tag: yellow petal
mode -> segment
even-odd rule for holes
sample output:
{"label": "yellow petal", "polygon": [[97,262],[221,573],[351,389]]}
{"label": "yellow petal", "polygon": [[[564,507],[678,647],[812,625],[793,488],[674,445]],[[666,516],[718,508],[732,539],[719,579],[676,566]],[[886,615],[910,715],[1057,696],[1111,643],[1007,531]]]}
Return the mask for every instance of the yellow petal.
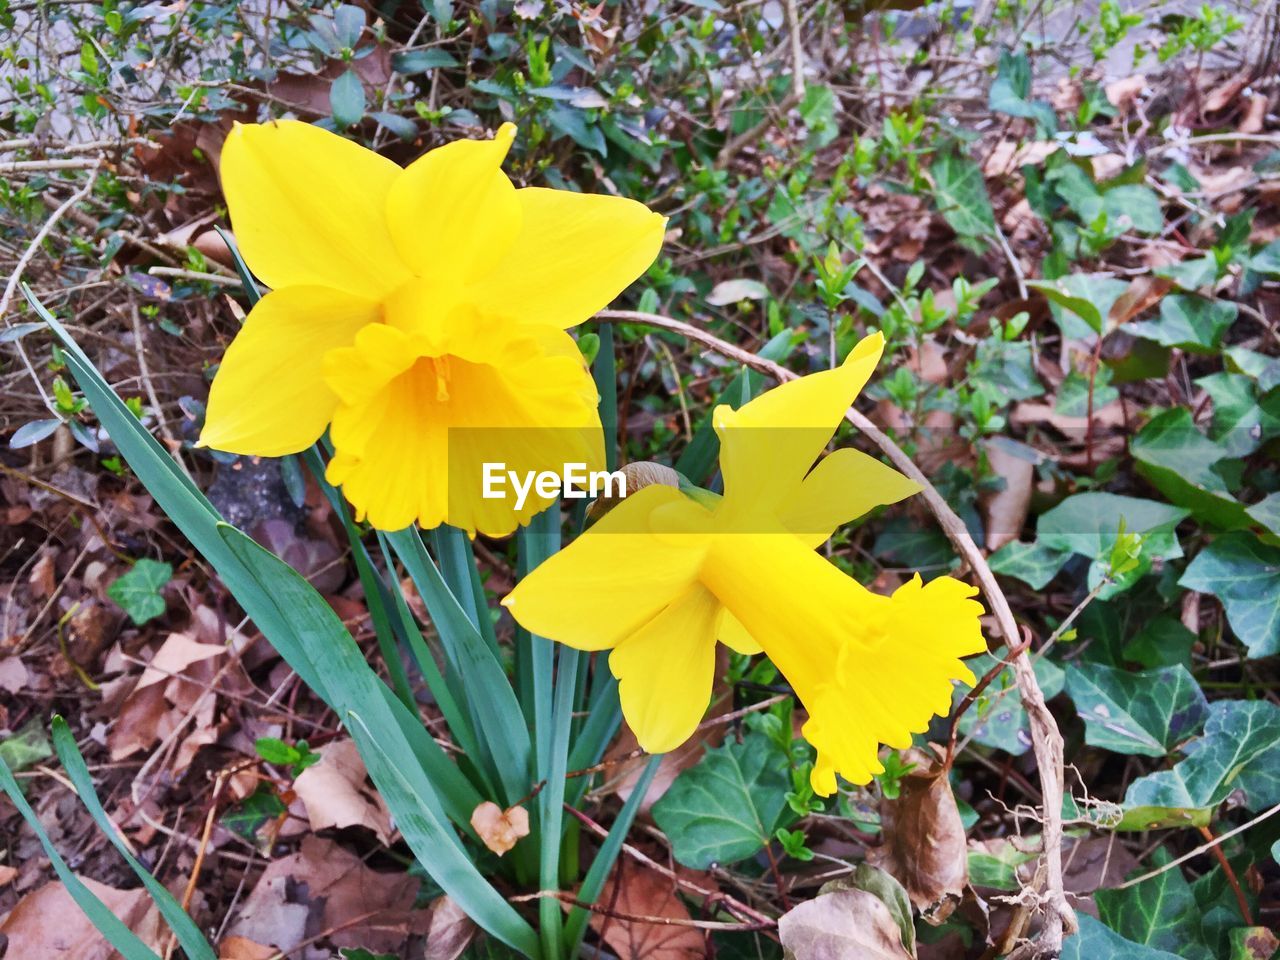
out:
{"label": "yellow petal", "polygon": [[463,284],[491,270],[515,241],[521,225],[521,209],[514,186],[500,168],[515,136],[514,124],[504,124],[493,140],[458,140],[432,150],[408,166],[394,182],[386,199],[386,216],[401,257],[420,276],[444,283]]}
{"label": "yellow petal", "polygon": [[431,413],[435,382],[428,370],[418,369],[418,361],[403,374],[389,380],[365,401],[352,405],[340,405],[334,413],[330,435],[336,451],[325,472],[330,483],[341,487],[345,497],[355,508],[356,516],[381,530],[396,531],[417,522],[428,529],[447,521],[447,423]]}
{"label": "yellow petal", "polygon": [[836,772],[857,784],[882,771],[877,755],[880,743],[900,748],[910,746],[913,734],[926,731],[932,715],[949,711],[954,680],[972,681],[972,674],[959,658],[985,650],[978,623],[981,605],[970,599],[975,588],[944,577],[922,587],[918,579],[901,587],[891,599],[871,593],[791,535],[738,535],[718,538],[703,566],[702,580],[759,644],[791,684],[810,716],[803,733],[820,752],[813,779],[814,790],[828,795],[834,789]]}
{"label": "yellow petal", "polygon": [[516,242],[487,276],[479,279],[472,289],[472,298],[484,311],[511,315],[527,323],[544,324],[565,328],[578,324],[603,308],[645,272],[661,248],[666,220],[630,199],[541,188],[525,188],[516,192],[522,211],[522,227]]}
{"label": "yellow petal", "polygon": [[722,404],[713,411],[713,423],[721,442],[720,463],[725,485],[726,507],[731,511],[775,506],[790,497],[818,458],[871,374],[883,350],[883,337],[877,333],[860,340],[841,367],[812,374],[773,388],[736,411]]}
{"label": "yellow petal", "polygon": [[332,289],[301,286],[272,290],[255,306],[223,358],[211,388],[205,423],[199,443],[204,446],[233,453],[275,457],[304,450],[320,437],[331,417],[338,400],[322,379],[322,359],[327,351],[350,344],[361,328],[378,320],[378,305]]}
{"label": "yellow petal", "polygon": [[581,536],[529,573],[503,602],[518,623],[532,632],[582,650],[610,649],[652,620],[658,613],[694,586],[706,543],[657,536],[649,531],[653,511],[684,498],[677,489],[654,484],[629,496]]}
{"label": "yellow petal", "polygon": [[396,251],[385,220],[386,197],[402,171],[394,162],[341,137],[305,122],[282,120],[264,124],[237,124],[227,138],[221,154],[220,175],[239,249],[252,271],[273,289],[297,285],[319,285],[377,301],[410,276]]}
{"label": "yellow petal", "polygon": [[785,526],[811,547],[817,547],[828,539],[837,528],[861,516],[877,506],[895,503],[920,491],[919,485],[892,468],[853,448],[842,448],[833,452],[820,461],[804,480],[792,498],[781,507],[781,517]]}
{"label": "yellow petal", "polygon": [[515,471],[520,479],[546,471],[562,477],[569,464],[585,473],[604,470],[604,451],[595,388],[579,352],[564,331],[544,331],[533,337],[521,325],[485,322],[451,341],[459,353],[424,354],[431,341],[383,323],[360,331],[352,347],[333,350],[325,358],[325,381],[343,401],[334,414],[331,434],[337,453],[327,474],[364,516],[379,529],[397,529],[415,521],[427,528],[446,522],[472,533],[504,537],[529,520],[556,498],[534,492],[519,501],[512,486],[495,498],[485,496],[485,464],[502,464],[500,472]]}
{"label": "yellow petal", "polygon": [[716,629],[721,604],[706,590],[696,586],[686,591],[636,632],[623,640],[609,655],[610,669],[620,682],[619,693],[623,715],[641,747],[650,753],[665,753],[683,744],[694,732],[708,706],[714,685]]}
{"label": "yellow petal", "polygon": [[762,652],[762,647],[747,631],[732,613],[725,608],[722,613],[717,633],[719,640],[739,654],[746,655],[753,655]]}
{"label": "yellow petal", "polygon": [[855,785],[865,783],[884,769],[877,756],[879,742],[902,749],[911,744],[910,733],[924,733],[933,715],[945,716],[950,711],[955,681],[973,684],[975,677],[959,658],[986,651],[979,624],[982,606],[972,598],[977,589],[950,577],[940,577],[923,586],[918,575],[888,598],[873,596],[876,608],[868,620],[875,628],[843,648],[835,672],[837,680],[816,692],[806,704],[811,715],[802,732],[819,752],[811,781],[816,793],[834,793],[836,772]]}

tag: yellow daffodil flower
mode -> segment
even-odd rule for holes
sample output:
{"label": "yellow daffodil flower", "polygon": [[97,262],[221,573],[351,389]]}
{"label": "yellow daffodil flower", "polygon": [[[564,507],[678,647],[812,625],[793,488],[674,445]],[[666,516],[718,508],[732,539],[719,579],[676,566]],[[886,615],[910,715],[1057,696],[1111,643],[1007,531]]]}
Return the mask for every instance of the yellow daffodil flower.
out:
{"label": "yellow daffodil flower", "polygon": [[974,587],[946,576],[923,584],[918,576],[887,597],[871,593],[814,550],[840,526],[878,505],[896,502],[918,491],[916,483],[860,451],[839,448],[815,463],[880,357],[884,342],[878,333],[861,341],[842,366],[783,384],[737,410],[721,405],[713,413],[724,486],[723,497],[652,484],[629,496],[567,548],[540,564],[503,602],[526,629],[584,651],[610,650],[609,666],[619,681],[623,713],[643,748],[653,753],[669,752],[693,734],[712,696],[716,639],[742,653],[766,652],[790,683],[809,715],[802,732],[818,752],[811,785],[822,796],[835,792],[837,773],[859,785],[884,770],[877,757],[880,743],[906,749],[934,715],[949,712],[954,680],[975,681],[960,658],[985,651]]}
{"label": "yellow daffodil flower", "polygon": [[644,272],[661,247],[665,220],[634,200],[539,188],[518,189],[500,169],[516,131],[506,123],[492,140],[460,140],[432,150],[406,168],[317,126],[288,120],[234,127],[221,154],[221,178],[238,244],[248,266],[272,289],[254,308],[226,353],[212,386],[201,445],[235,453],[277,457],[307,449],[329,428],[335,452],[326,474],[368,521],[382,530],[450,523],[471,531],[504,536],[544,507],[549,500],[531,495],[520,512],[509,499],[483,499],[481,463],[498,460],[523,473],[561,470],[567,462],[603,468],[603,446],[594,385],[568,328],[588,319]]}

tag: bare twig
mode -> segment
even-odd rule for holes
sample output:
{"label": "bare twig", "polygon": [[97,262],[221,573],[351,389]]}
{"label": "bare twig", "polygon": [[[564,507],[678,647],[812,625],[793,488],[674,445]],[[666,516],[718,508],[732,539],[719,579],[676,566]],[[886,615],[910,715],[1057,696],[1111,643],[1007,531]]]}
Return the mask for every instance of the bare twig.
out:
{"label": "bare twig", "polygon": [[798,100],[803,99],[805,92],[805,86],[803,70],[804,66],[804,54],[800,30],[801,23],[796,0],[786,0],[786,17],[788,29],[792,64],[792,86],[793,96]]}
{"label": "bare twig", "polygon": [[773,929],[775,923],[738,923],[715,921],[706,921],[687,918],[631,914],[580,900],[568,892],[556,890],[543,890],[535,893],[509,897],[510,902],[526,902],[549,898],[605,916],[626,922],[666,926],[687,927],[710,931],[745,932]]}
{"label": "bare twig", "polygon": [[[1064,790],[1063,740],[1053,717],[1049,711],[1028,655],[1015,657],[1012,664],[1023,707],[1028,716],[1042,793],[1043,857],[1046,885],[1044,922],[1037,950],[1048,956],[1058,956],[1064,935],[1077,929],[1075,913],[1067,899],[1063,882],[1061,810]],[[924,474],[889,436],[862,414],[851,408],[845,418],[880,448],[897,469],[921,486],[923,497],[948,539],[973,571],[1007,646],[1016,646],[1020,632],[1009,603],[967,527]],[[693,325],[661,315],[636,311],[607,310],[596,314],[600,320],[638,322],[674,332],[707,347],[725,357],[744,364],[781,382],[796,379],[798,375],[782,366],[725,341]]]}
{"label": "bare twig", "polygon": [[[8,327],[8,311],[15,292],[24,272],[53,228],[68,211],[90,193],[96,181],[97,168],[100,161],[94,160],[91,165],[92,172],[84,185],[54,210],[28,245],[19,259],[6,284],[3,295],[0,299],[0,316]],[[45,390],[25,349],[19,340],[14,340],[14,346],[34,382],[42,400],[47,408],[57,416],[57,410]]]}
{"label": "bare twig", "polygon": [[1147,873],[1126,881],[1113,888],[1119,890],[1138,885],[1180,865],[1217,847],[1226,841],[1246,831],[1280,812],[1280,804],[1276,804],[1247,822],[1213,838],[1208,842],[1174,859]]}

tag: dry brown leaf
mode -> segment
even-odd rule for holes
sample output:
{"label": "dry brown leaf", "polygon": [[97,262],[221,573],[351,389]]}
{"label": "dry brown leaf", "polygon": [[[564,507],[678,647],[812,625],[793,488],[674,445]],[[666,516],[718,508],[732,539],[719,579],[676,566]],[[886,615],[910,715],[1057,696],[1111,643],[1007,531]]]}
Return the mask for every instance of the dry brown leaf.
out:
{"label": "dry brown leaf", "polygon": [[1108,314],[1108,328],[1113,329],[1136,317],[1155,306],[1175,285],[1169,278],[1150,275],[1144,275],[1133,280],[1127,290],[1116,299]]}
{"label": "dry brown leaf", "polygon": [[276,949],[262,945],[243,937],[237,936],[225,937],[219,947],[219,960],[269,960],[278,953]]}
{"label": "dry brown leaf", "polygon": [[56,588],[56,576],[54,554],[46,551],[35,563],[28,578],[32,597],[36,599],[42,599],[52,596]]}
{"label": "dry brown leaf", "polygon": [[21,660],[16,656],[0,657],[0,690],[15,694],[27,686],[29,679],[29,672]]}
{"label": "dry brown leaf", "polygon": [[[0,933],[9,939],[6,957],[24,960],[105,960],[118,955],[75,903],[61,882],[53,881],[42,886],[22,898],[0,925]],[[161,933],[158,912],[145,890],[119,890],[82,876],[83,883],[127,926],[153,949],[161,948]]]}
{"label": "dry brown leaf", "polygon": [[338,947],[362,947],[374,953],[400,951],[410,935],[426,933],[430,918],[427,910],[414,908],[420,881],[402,872],[382,873],[371,869],[356,856],[327,838],[305,837],[298,852],[269,864],[227,933],[291,953],[304,941],[326,930],[335,931],[326,938]]}
{"label": "dry brown leaf", "polygon": [[999,443],[988,443],[984,445],[988,461],[993,472],[1006,482],[1003,489],[983,497],[982,504],[986,549],[993,551],[1019,537],[1029,511],[1035,470],[1034,462],[1015,454]]}
{"label": "dry brown leaf", "polygon": [[457,903],[448,896],[443,896],[436,899],[432,904],[423,960],[455,960],[475,938],[478,928]]}
{"label": "dry brown leaf", "polygon": [[1119,842],[1115,833],[1081,838],[1067,837],[1064,843],[1064,869],[1063,873],[1064,887],[1067,892],[1082,897],[1087,897],[1097,890],[1116,886],[1123,882],[1128,875],[1140,865],[1137,859],[1123,843]]}
{"label": "dry brown leaf", "polygon": [[1224,109],[1232,104],[1245,88],[1249,86],[1251,81],[1251,70],[1247,69],[1238,72],[1215,87],[1203,98],[1201,105],[1201,111],[1203,115],[1212,114]]}
{"label": "dry brown leaf", "polygon": [[1144,75],[1138,74],[1108,84],[1105,88],[1105,94],[1109,102],[1122,114],[1128,113],[1149,85],[1147,79]]}
{"label": "dry brown leaf", "polygon": [[523,807],[517,806],[504,810],[495,803],[486,800],[476,807],[470,819],[470,823],[488,849],[500,856],[511,850],[520,839],[528,835],[530,831],[528,812]]}
{"label": "dry brown leaf", "polygon": [[827,893],[795,907],[778,919],[778,931],[784,949],[797,960],[912,960],[912,956],[902,944],[899,928],[887,906],[874,894],[861,890],[851,889]]}
{"label": "dry brown leaf", "polygon": [[968,881],[966,836],[954,795],[945,771],[934,756],[917,747],[903,753],[903,760],[916,766],[902,778],[900,796],[895,800],[883,799],[881,805],[883,845],[868,850],[868,861],[892,874],[904,886],[923,919],[935,925],[943,922],[961,900]]}
{"label": "dry brown leaf", "polygon": [[1248,100],[1242,117],[1237,126],[1237,132],[1248,134],[1260,134],[1264,129],[1269,100],[1265,94],[1255,93]]}
{"label": "dry brown leaf", "polygon": [[[634,921],[602,914],[593,914],[590,921],[592,927],[621,960],[692,960],[707,956],[703,933],[692,927]],[[598,902],[614,914],[638,917],[688,920],[691,916],[676,894],[674,882],[656,871],[624,858],[618,862]]]}
{"label": "dry brown leaf", "polygon": [[193,664],[226,653],[226,648],[219,645],[202,643],[186,633],[173,633],[168,636],[163,644],[149,663],[135,689],[139,690],[182,674]]}
{"label": "dry brown leaf", "polygon": [[312,830],[317,831],[331,827],[361,826],[372,830],[384,845],[390,845],[393,837],[390,813],[382,799],[368,782],[365,765],[353,741],[346,739],[327,744],[316,751],[321,757],[320,761],[304,770],[295,780],[293,790],[304,805]]}

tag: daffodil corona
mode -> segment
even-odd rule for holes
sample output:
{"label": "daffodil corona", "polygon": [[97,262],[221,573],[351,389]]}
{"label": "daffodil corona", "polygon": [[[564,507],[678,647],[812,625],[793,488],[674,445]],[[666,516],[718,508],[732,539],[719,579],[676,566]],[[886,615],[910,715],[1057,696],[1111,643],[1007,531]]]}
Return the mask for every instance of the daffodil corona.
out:
{"label": "daffodil corona", "polygon": [[888,597],[871,593],[815,551],[838,527],[878,505],[896,502],[918,491],[917,484],[873,458],[852,449],[839,449],[815,463],[880,357],[884,341],[876,334],[861,341],[842,366],[779,386],[736,411],[721,405],[712,415],[720,443],[724,495],[688,494],[669,486],[649,485],[625,499],[577,541],[539,566],[503,601],[524,628],[582,650],[610,650],[609,665],[619,682],[623,713],[643,748],[658,754],[675,748],[692,734],[706,709],[713,688],[716,639],[744,654],[764,651],[787,678],[809,715],[802,732],[818,752],[811,785],[821,795],[834,793],[837,773],[856,784],[884,770],[877,756],[880,743],[904,749],[935,715],[949,712],[954,680],[974,681],[961,658],[985,650],[974,588],[953,578],[913,579]]}
{"label": "daffodil corona", "polygon": [[364,519],[381,529],[450,523],[473,532],[504,536],[546,506],[548,498],[533,496],[518,511],[512,501],[482,498],[482,464],[499,460],[523,471],[561,470],[564,463],[605,464],[596,390],[568,328],[588,319],[645,271],[661,247],[665,219],[628,199],[539,188],[517,189],[500,169],[516,131],[506,123],[492,140],[459,140],[431,151],[406,168],[339,136],[295,120],[235,126],[222,151],[221,178],[238,244],[247,264],[270,288],[227,351],[212,386],[201,445],[235,453],[274,456],[305,450],[329,428],[335,452],[326,472]]}

